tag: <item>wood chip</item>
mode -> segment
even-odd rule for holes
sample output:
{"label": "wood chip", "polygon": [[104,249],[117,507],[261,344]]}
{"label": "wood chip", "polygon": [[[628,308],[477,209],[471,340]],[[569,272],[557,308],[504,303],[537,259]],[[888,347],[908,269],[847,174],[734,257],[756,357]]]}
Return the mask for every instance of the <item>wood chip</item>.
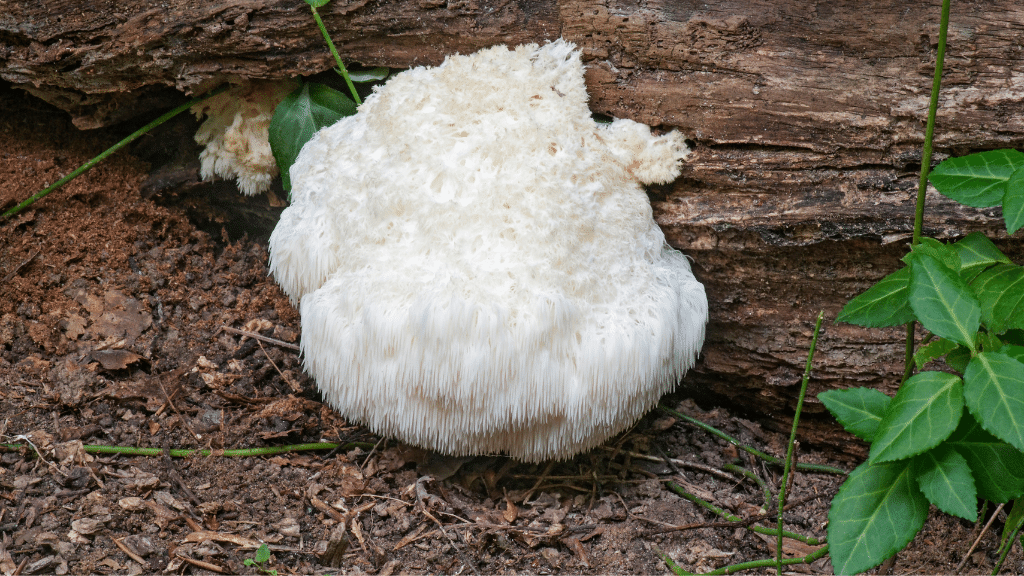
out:
{"label": "wood chip", "polygon": [[256,549],[262,544],[254,539],[234,534],[201,530],[199,531],[194,531],[185,537],[185,542],[195,542],[197,543],[209,540],[220,542],[232,543],[245,548],[251,548]]}

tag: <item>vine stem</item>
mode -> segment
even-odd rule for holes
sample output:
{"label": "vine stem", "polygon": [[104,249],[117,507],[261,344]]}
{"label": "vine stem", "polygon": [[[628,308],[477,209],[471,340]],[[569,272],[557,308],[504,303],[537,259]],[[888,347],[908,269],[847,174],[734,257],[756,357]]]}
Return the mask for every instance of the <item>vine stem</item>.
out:
{"label": "vine stem", "polygon": [[799,420],[807,390],[814,355],[825,311],[821,310],[817,317],[810,345],[794,417],[786,454],[783,474],[779,491],[777,528],[778,528],[776,564],[777,574],[781,576],[783,563],[783,516],[788,484],[790,479],[790,475],[793,471],[793,457]]}
{"label": "vine stem", "polygon": [[79,167],[61,179],[33,195],[18,205],[0,215],[0,221],[10,218],[40,199],[89,170],[102,161],[128,144],[160,125],[197,104],[228,89],[228,85],[226,84],[201,96],[194,98],[183,104],[167,112],[134,132],[100,154]]}
{"label": "vine stem", "polygon": [[315,6],[310,3],[310,7],[314,18],[338,66],[338,70],[344,79],[350,91],[357,106],[361,105],[361,100],[342,60],[326,29],[326,27]]}
{"label": "vine stem", "polygon": [[[935,67],[923,146],[918,192],[916,201],[914,227],[911,247],[915,246],[920,243],[922,232],[926,198],[933,146],[933,139],[945,56],[950,9],[950,0],[943,0],[941,12]],[[906,381],[912,374],[914,365],[913,360],[916,322],[907,323],[905,351],[905,368],[901,383]]]}

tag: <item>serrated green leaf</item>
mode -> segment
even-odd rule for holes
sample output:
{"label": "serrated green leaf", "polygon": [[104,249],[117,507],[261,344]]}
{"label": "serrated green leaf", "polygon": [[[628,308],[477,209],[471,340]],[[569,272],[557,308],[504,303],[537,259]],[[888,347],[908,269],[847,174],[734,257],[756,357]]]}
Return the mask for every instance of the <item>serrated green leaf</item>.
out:
{"label": "serrated green leaf", "polygon": [[964,414],[958,427],[946,442],[966,459],[971,470],[978,492],[979,497],[1000,503],[1008,501],[1024,494],[1024,453],[986,432],[968,411]]}
{"label": "serrated green leaf", "polygon": [[847,431],[870,443],[874,438],[875,432],[892,398],[877,390],[862,387],[840,390],[831,390],[821,393],[817,397]]}
{"label": "serrated green leaf", "polygon": [[917,245],[912,247],[912,251],[903,257],[901,260],[909,266],[915,254],[926,254],[933,257],[952,271],[957,272],[960,270],[961,261],[958,251],[954,244],[947,245],[933,238],[927,237],[922,237]]}
{"label": "serrated green leaf", "polygon": [[1009,264],[1013,262],[996,247],[988,237],[979,232],[974,232],[952,245],[960,260],[960,272],[974,275],[992,265],[1000,262]]}
{"label": "serrated green leaf", "polygon": [[1003,214],[1007,230],[1009,234],[1013,234],[1024,225],[1024,166],[1016,170],[1011,176],[1006,185],[1006,191],[1003,200]]}
{"label": "serrated green leaf", "polygon": [[1013,264],[999,263],[980,273],[970,286],[980,305],[982,320],[988,329],[997,334],[1013,328],[1024,328],[1024,268]]}
{"label": "serrated green leaf", "polygon": [[1024,364],[1008,355],[997,352],[982,352],[971,360],[964,374],[964,396],[968,407],[974,417],[986,431],[1020,450],[1024,450]]}
{"label": "serrated green leaf", "polygon": [[999,205],[1003,200],[1007,182],[1013,173],[1024,165],[1024,155],[1014,150],[996,150],[955,158],[951,158],[939,164],[929,175],[929,179],[938,191],[944,195],[963,204],[974,207],[989,207]]}
{"label": "serrated green leaf", "polygon": [[388,67],[377,67],[372,69],[363,71],[348,71],[349,78],[354,82],[359,83],[372,82],[382,80],[386,78],[390,71]]}
{"label": "serrated green leaf", "polygon": [[957,375],[930,371],[914,375],[903,384],[888,407],[875,433],[875,438],[871,446],[869,460],[872,464],[902,459],[919,454],[936,446],[944,440],[955,430],[963,412],[963,382]]}
{"label": "serrated green leaf", "polygon": [[939,338],[919,348],[914,354],[913,359],[918,370],[930,361],[940,358],[952,351],[956,349],[959,345],[949,340]]}
{"label": "serrated green leaf", "polygon": [[914,320],[914,315],[909,303],[910,269],[906,267],[886,276],[866,291],[849,301],[837,317],[836,321],[868,327],[884,327],[901,325]]}
{"label": "serrated green leaf", "polygon": [[919,489],[909,460],[879,464],[863,463],[852,472],[833,499],[829,514],[828,539],[834,574],[856,574],[874,567],[903,548],[923,526],[928,512],[928,501]]}
{"label": "serrated green leaf", "polygon": [[285,190],[291,190],[290,169],[301,149],[320,128],[332,125],[343,117],[354,115],[356,111],[356,104],[342,93],[322,84],[314,83],[306,83],[301,87],[290,94],[277,106],[269,128],[269,141],[282,178],[282,182]]}
{"label": "serrated green leaf", "polygon": [[926,329],[939,336],[965,345],[974,351],[976,334],[980,326],[980,307],[973,294],[960,277],[932,256],[915,252],[911,254],[910,265],[911,270],[910,303],[918,320]]}
{"label": "serrated green leaf", "polygon": [[948,445],[942,444],[934,449],[917,456],[913,459],[914,472],[921,490],[931,503],[944,512],[972,521],[978,520],[977,491],[971,471],[965,458]]}

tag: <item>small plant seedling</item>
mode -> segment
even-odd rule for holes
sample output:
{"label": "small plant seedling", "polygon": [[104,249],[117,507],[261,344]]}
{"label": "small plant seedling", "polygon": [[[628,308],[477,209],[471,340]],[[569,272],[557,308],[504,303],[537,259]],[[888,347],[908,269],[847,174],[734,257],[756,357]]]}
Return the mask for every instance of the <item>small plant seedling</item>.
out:
{"label": "small plant seedling", "polygon": [[244,559],[243,564],[247,566],[252,566],[256,568],[258,572],[272,576],[277,576],[278,574],[277,570],[275,569],[266,568],[266,564],[270,559],[270,551],[267,544],[263,543],[256,551],[254,557]]}

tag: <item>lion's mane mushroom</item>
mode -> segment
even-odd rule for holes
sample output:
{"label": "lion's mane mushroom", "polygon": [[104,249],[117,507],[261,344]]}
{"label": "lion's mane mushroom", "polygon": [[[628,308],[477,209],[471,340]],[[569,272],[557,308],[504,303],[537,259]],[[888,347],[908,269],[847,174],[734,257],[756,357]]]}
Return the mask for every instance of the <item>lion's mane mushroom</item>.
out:
{"label": "lion's mane mushroom", "polygon": [[601,127],[590,116],[579,52],[561,39],[543,46],[493,47],[469,56],[450,56],[440,67],[412,69],[397,75],[364,102],[358,113],[320,131],[302,150],[291,171],[293,198],[270,239],[271,271],[293,302],[300,303],[304,363],[330,404],[349,419],[406,442],[454,455],[500,452],[528,461],[569,456],[597,445],[634,422],[692,366],[703,341],[708,302],[684,255],[668,247],[641,184],[673,180],[688,149],[678,132],[654,137],[647,126],[623,119]]}
{"label": "lion's mane mushroom", "polygon": [[196,142],[206,147],[200,154],[200,173],[203,180],[210,180],[217,176],[227,179],[236,179],[239,190],[244,194],[253,195],[269,190],[272,180],[278,173],[278,168],[268,140],[268,129],[276,107],[299,83],[293,80],[256,81],[235,85],[225,92],[212,97],[192,107],[192,112],[199,118],[206,117],[195,135]]}

